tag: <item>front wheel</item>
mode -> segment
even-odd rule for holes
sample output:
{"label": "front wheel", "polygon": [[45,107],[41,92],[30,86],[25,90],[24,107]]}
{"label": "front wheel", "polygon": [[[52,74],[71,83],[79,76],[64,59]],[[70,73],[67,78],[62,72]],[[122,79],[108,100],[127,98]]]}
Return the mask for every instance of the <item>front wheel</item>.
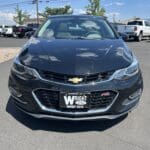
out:
{"label": "front wheel", "polygon": [[17,36],[20,38],[23,38],[25,36],[21,34]]}
{"label": "front wheel", "polygon": [[142,33],[140,33],[138,37],[135,38],[136,41],[140,42],[142,39]]}

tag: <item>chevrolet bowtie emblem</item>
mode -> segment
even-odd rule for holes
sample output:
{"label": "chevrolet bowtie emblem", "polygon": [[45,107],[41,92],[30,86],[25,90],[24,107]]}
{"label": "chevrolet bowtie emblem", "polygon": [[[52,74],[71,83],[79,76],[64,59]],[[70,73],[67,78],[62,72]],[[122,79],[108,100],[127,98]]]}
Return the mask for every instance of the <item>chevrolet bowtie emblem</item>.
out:
{"label": "chevrolet bowtie emblem", "polygon": [[75,78],[72,78],[68,79],[68,81],[73,83],[76,84],[77,84],[83,81],[83,78],[73,77]]}

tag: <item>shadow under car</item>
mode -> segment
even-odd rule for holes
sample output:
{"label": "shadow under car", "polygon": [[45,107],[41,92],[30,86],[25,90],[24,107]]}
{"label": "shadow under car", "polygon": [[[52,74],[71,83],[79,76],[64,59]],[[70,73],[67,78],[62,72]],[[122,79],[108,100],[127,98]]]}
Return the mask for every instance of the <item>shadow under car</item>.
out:
{"label": "shadow under car", "polygon": [[52,120],[40,119],[34,118],[22,112],[18,109],[16,107],[14,104],[13,99],[10,97],[9,99],[6,107],[6,111],[18,121],[25,126],[31,129],[32,130],[41,130],[57,132],[61,132],[70,133],[78,132],[95,131],[103,131],[108,129],[122,122],[127,116],[127,115],[123,117],[113,120],[104,120],[86,121],[68,121]]}

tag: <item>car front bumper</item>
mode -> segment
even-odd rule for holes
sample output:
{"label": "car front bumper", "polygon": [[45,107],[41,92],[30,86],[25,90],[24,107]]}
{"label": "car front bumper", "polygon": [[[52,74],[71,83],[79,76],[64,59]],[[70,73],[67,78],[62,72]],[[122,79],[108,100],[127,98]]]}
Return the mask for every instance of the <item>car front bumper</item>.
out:
{"label": "car front bumper", "polygon": [[138,33],[136,32],[126,32],[126,35],[127,33],[129,40],[130,38],[134,38],[138,37]]}
{"label": "car front bumper", "polygon": [[[86,84],[82,84],[76,85],[59,83],[55,82],[50,82],[39,79],[37,80],[24,80],[12,72],[11,72],[9,80],[9,87],[10,91],[15,103],[19,109],[20,109],[24,112],[34,117],[39,118],[57,119],[66,120],[84,120],[107,119],[115,119],[122,116],[126,114],[134,108],[139,102],[139,100],[141,96],[143,88],[143,82],[142,77],[140,72],[135,76],[131,78],[128,80],[122,81],[114,80],[110,80],[103,82],[98,82]],[[67,111],[56,109],[52,109],[48,108],[40,103],[40,100],[34,95],[34,91],[37,89],[46,89],[55,91],[81,93],[97,91],[104,91],[108,90],[117,92],[116,96],[110,106],[105,109],[97,109],[99,108],[94,109],[90,109],[86,111]],[[133,98],[129,100],[129,97]],[[137,93],[137,95],[134,94]]]}

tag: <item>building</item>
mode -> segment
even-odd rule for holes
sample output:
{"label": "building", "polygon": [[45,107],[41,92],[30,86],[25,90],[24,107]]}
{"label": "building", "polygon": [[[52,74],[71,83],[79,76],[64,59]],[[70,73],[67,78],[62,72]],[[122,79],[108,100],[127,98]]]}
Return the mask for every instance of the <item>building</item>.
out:
{"label": "building", "polygon": [[[37,18],[28,18],[30,19],[26,19],[24,24],[36,24],[37,22]],[[42,24],[45,19],[43,18],[39,18],[39,24]]]}

